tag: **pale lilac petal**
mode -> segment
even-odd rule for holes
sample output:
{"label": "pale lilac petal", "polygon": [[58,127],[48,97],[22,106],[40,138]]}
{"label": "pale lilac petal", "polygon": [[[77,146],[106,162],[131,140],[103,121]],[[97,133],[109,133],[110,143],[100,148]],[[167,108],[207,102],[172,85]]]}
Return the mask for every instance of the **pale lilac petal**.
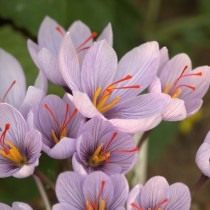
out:
{"label": "pale lilac petal", "polygon": [[171,185],[169,189],[169,199],[167,204],[165,208],[163,209],[168,210],[173,210],[171,209],[178,210],[190,210],[191,202],[191,197],[189,189],[187,186],[181,183],[176,183],[172,185]]}
{"label": "pale lilac petal", "polygon": [[204,142],[210,144],[210,132],[208,132],[204,140]]}
{"label": "pale lilac petal", "polygon": [[[65,33],[65,31],[56,21],[51,18],[47,16],[46,16],[42,22],[38,33],[38,43],[40,46],[40,48],[47,48],[53,55],[57,55],[60,45],[61,42]],[[59,28],[59,30],[63,32],[64,33],[61,33],[56,29]]]}
{"label": "pale lilac petal", "polygon": [[81,84],[80,80],[80,67],[79,58],[77,54],[76,50],[72,41],[70,33],[67,33],[62,42],[59,54],[59,63],[60,71],[64,80],[70,89],[75,90],[81,89],[80,88]]}
{"label": "pale lilac petal", "polygon": [[163,47],[162,49],[161,47],[160,54],[160,59],[159,72],[163,67],[169,60],[169,56],[167,47]]}
{"label": "pale lilac petal", "polygon": [[187,116],[190,116],[194,114],[199,111],[203,104],[203,100],[201,99],[193,99],[195,98],[188,100],[185,101],[185,105],[187,112]]}
{"label": "pale lilac petal", "polygon": [[39,54],[40,49],[39,45],[33,42],[32,40],[28,39],[27,41],[27,45],[29,53],[33,61],[37,67],[41,70],[38,57],[38,52]]}
{"label": "pale lilac petal", "polygon": [[72,156],[76,149],[76,139],[75,139],[64,137],[56,144],[51,148],[47,147],[43,147],[44,152],[45,152],[51,157],[57,159],[64,159],[68,158]]}
{"label": "pale lilac petal", "polygon": [[161,82],[159,78],[157,76],[153,81],[149,87],[149,92],[154,93],[161,93]]}
{"label": "pale lilac petal", "polygon": [[103,117],[103,116],[96,108],[90,100],[90,99],[86,93],[84,93],[77,91],[73,91],[73,100],[76,107],[82,115],[83,115],[88,118],[93,118],[95,116],[99,116]]}
{"label": "pale lilac petal", "polygon": [[[86,24],[79,20],[78,20],[74,22],[73,22],[71,26],[69,27],[68,31],[71,37],[73,43],[76,48],[80,46],[83,42],[89,38],[91,34],[91,30],[90,29]],[[91,41],[90,44],[92,43]]]}
{"label": "pale lilac petal", "polygon": [[153,177],[148,181],[146,183],[143,187],[142,190],[141,198],[140,199],[141,201],[140,206],[143,208],[151,208],[151,209],[159,207],[160,208],[158,205],[159,204],[165,200],[168,199],[168,195],[169,185],[166,179],[163,177],[155,176],[157,177]]}
{"label": "pale lilac petal", "polygon": [[129,133],[133,133],[142,132],[149,130],[150,130],[155,127],[160,123],[162,119],[161,115],[158,114],[151,117],[144,118],[140,119],[114,119],[108,120],[121,131]]}
{"label": "pale lilac petal", "polygon": [[159,47],[157,42],[147,42],[147,43],[140,45],[140,46],[133,49],[123,56],[119,63],[118,70],[115,76],[115,80],[118,80],[124,77],[129,74],[133,77],[132,79],[124,82],[123,85],[140,85],[140,89],[133,89],[121,90],[115,91],[123,94],[119,94],[120,96],[125,95],[125,96],[129,94],[133,95],[137,95],[140,91],[141,92],[147,88],[155,78],[159,65]]}
{"label": "pale lilac petal", "polygon": [[20,110],[23,115],[23,116],[27,117],[26,116],[30,110],[31,108],[32,110],[33,106],[38,104],[44,96],[45,95],[44,91],[33,86],[29,86],[28,91],[27,89],[26,95],[20,107]]}
{"label": "pale lilac petal", "polygon": [[136,199],[137,201],[139,196],[140,197],[141,190],[143,186],[140,184],[137,185],[130,191],[127,202],[127,210],[133,210],[133,207],[131,205],[132,203],[136,203]]}
{"label": "pale lilac petal", "polygon": [[[25,95],[26,89],[26,83],[24,73],[22,68],[20,64],[16,59],[16,58],[2,49],[0,49],[0,76],[1,80],[0,85],[0,101],[6,102],[18,108],[22,102]],[[5,98],[4,97],[8,89],[12,84],[15,81],[14,85]]]}
{"label": "pale lilac petal", "polygon": [[78,209],[78,208],[68,204],[69,203],[61,203],[54,205],[52,209],[53,210],[84,210],[82,209]]}
{"label": "pale lilac petal", "polygon": [[164,66],[160,71],[160,76],[159,74],[163,87],[168,86],[169,86],[173,85],[176,80],[181,74],[186,66],[188,66],[188,68],[186,71],[186,73],[190,71],[192,67],[190,58],[189,57],[189,56],[183,53],[175,56],[167,62]]}
{"label": "pale lilac petal", "polygon": [[[198,167],[204,175],[210,177],[210,160],[209,162],[210,158],[210,146],[209,142],[205,142],[203,143],[202,143],[197,152],[196,155],[195,161]],[[209,141],[209,133],[207,139],[206,141]]]}
{"label": "pale lilac petal", "polygon": [[3,210],[11,210],[13,209],[9,206],[3,203],[0,203],[0,209]]}
{"label": "pale lilac petal", "polygon": [[85,169],[82,164],[78,161],[76,155],[78,154],[74,154],[72,158],[72,166],[74,171],[79,173],[83,175],[87,175],[87,173]]}
{"label": "pale lilac petal", "polygon": [[10,177],[11,176],[19,170],[19,168],[18,167],[14,167],[14,165],[10,162],[12,161],[7,160],[0,156],[0,178]]}
{"label": "pale lilac petal", "polygon": [[43,48],[39,51],[38,56],[38,57],[41,69],[45,72],[44,73],[49,80],[58,85],[65,86],[65,83],[63,78],[61,74],[59,69],[57,57],[52,54],[49,50],[50,49]]}
{"label": "pale lilac petal", "polygon": [[111,23],[108,23],[107,25],[103,30],[97,39],[97,41],[104,40],[108,41],[106,42],[111,46],[113,46],[113,34],[112,27]]}
{"label": "pale lilac petal", "polygon": [[[88,175],[85,180],[83,186],[83,192],[85,199],[85,200],[94,201],[92,202],[98,201],[98,195],[101,193],[101,197],[106,200],[106,204],[107,204],[106,208],[110,210],[110,206],[113,200],[114,194],[114,190],[113,185],[111,179],[107,175],[103,173],[98,171],[99,172],[94,172]],[[102,192],[101,191],[100,193],[101,187],[101,186],[104,181],[105,183],[105,185]]]}
{"label": "pale lilac petal", "polygon": [[83,91],[87,93],[90,97],[92,97],[97,88],[102,87],[100,88],[104,88],[108,86],[113,80],[114,74],[116,73],[117,67],[117,56],[115,52],[112,48],[107,42],[103,40],[104,41],[99,41],[94,43],[92,47],[88,50],[85,56],[83,61],[81,75],[81,79]]}
{"label": "pale lilac petal", "polygon": [[73,172],[65,172],[61,174],[60,174],[57,180],[56,185],[56,194],[59,201],[59,202],[64,203],[68,203],[68,204],[73,206],[78,209],[84,209],[85,200],[83,196],[83,188],[82,188],[84,177],[81,175],[77,173]]}
{"label": "pale lilac petal", "polygon": [[184,101],[178,98],[172,98],[170,101],[170,102],[167,107],[166,107],[163,115],[163,119],[166,121],[179,121],[185,119],[187,116],[187,114]]}
{"label": "pale lilac petal", "polygon": [[14,202],[12,205],[13,210],[33,210],[28,204],[21,202]]}
{"label": "pale lilac petal", "polygon": [[109,178],[111,178],[114,190],[114,195],[115,199],[114,199],[112,204],[110,208],[114,210],[121,206],[125,206],[126,201],[128,196],[129,188],[127,180],[123,175],[113,175]]}
{"label": "pale lilac petal", "polygon": [[46,77],[42,71],[39,71],[39,72],[34,84],[35,87],[40,89],[43,90],[43,91],[46,95],[48,88],[48,82]]}

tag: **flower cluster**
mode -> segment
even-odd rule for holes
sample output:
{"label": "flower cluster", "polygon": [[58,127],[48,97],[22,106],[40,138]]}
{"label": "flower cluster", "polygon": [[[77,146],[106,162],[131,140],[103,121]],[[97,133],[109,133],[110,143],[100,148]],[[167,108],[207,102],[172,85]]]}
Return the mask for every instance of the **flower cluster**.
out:
{"label": "flower cluster", "polygon": [[[129,185],[124,175],[135,167],[138,154],[140,150],[132,138],[136,132],[147,132],[154,128],[162,121],[180,121],[195,113],[201,108],[204,96],[210,86],[210,66],[200,66],[193,70],[190,58],[184,53],[176,55],[170,60],[166,46],[160,49],[158,43],[154,41],[145,43],[129,51],[118,61],[117,55],[113,47],[113,37],[111,24],[107,25],[99,36],[81,21],[76,21],[66,30],[51,18],[46,17],[40,26],[37,43],[28,39],[28,50],[39,71],[38,76],[33,86],[26,88],[25,77],[21,66],[13,56],[1,49],[0,58],[0,178],[12,176],[22,178],[33,175],[36,168],[39,164],[39,159],[42,152],[55,159],[71,159],[73,171],[61,173],[58,177],[56,185],[56,194],[59,202],[53,206],[53,210],[190,210],[191,196],[189,188],[185,184],[179,183],[169,185],[164,177],[156,176],[148,180],[144,185],[138,184],[129,193]],[[203,174],[210,177],[210,167],[209,163],[210,151],[209,134],[197,154],[196,161]],[[47,95],[48,81],[60,86],[66,91],[62,98],[56,95]],[[11,207],[0,203],[1,209],[32,209],[26,204],[15,202]]]}

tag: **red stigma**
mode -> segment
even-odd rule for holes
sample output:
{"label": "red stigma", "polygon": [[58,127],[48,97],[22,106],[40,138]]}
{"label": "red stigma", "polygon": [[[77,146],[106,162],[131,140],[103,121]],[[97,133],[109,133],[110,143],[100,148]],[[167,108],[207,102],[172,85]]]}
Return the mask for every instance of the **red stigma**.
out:
{"label": "red stigma", "polygon": [[104,146],[103,151],[106,151],[110,145],[111,145],[113,141],[116,137],[117,136],[117,132],[115,132],[113,133],[111,138],[107,144],[106,146],[105,144],[105,148]]}
{"label": "red stigma", "polygon": [[16,83],[16,80],[12,81],[12,82],[7,89],[2,98],[2,101],[4,101],[11,90]]}
{"label": "red stigma", "polygon": [[44,104],[44,107],[48,112],[52,119],[57,125],[59,128],[60,125],[55,114],[52,109],[47,105],[49,104]]}
{"label": "red stigma", "polygon": [[61,34],[63,37],[65,34],[65,33],[60,26],[56,26],[55,30]]}
{"label": "red stigma", "polygon": [[140,206],[136,203],[131,203],[131,207],[132,207],[136,210],[144,210],[140,207],[138,207]]}
{"label": "red stigma", "polygon": [[99,201],[101,197],[105,187],[106,181],[104,180],[102,180],[101,183],[98,195],[98,201]]}
{"label": "red stigma", "polygon": [[4,150],[7,155],[9,152],[9,147],[5,144],[5,140],[6,134],[10,128],[10,124],[8,123],[6,123],[5,126],[4,130],[3,130],[1,135],[0,138],[0,143]]}
{"label": "red stigma", "polygon": [[137,147],[136,147],[129,149],[127,149],[123,150],[125,149],[120,150],[116,150],[113,152],[126,153],[134,153],[139,151],[139,148]]}

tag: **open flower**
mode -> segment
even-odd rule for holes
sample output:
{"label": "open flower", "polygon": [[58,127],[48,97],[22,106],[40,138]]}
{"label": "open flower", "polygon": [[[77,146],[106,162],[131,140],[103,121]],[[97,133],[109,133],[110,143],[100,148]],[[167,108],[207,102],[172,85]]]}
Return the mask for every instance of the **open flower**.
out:
{"label": "open flower", "polygon": [[60,65],[62,74],[69,88],[73,90],[73,100],[75,105],[82,114],[87,117],[90,118],[97,116],[108,119],[113,124],[123,131],[133,133],[135,132],[148,130],[156,126],[160,121],[163,110],[168,102],[168,97],[165,95],[156,93],[140,95],[139,94],[145,90],[155,78],[159,64],[159,48],[157,42],[149,42],[135,48],[129,52],[120,60],[119,65],[117,65],[117,57],[115,52],[111,46],[105,41],[99,41],[94,43],[87,52],[84,58],[81,69],[80,70],[79,59],[75,50],[69,33],[67,34],[63,41],[60,52]]}
{"label": "open flower", "polygon": [[204,141],[199,148],[196,154],[196,158],[195,160],[198,167],[201,171],[203,175],[204,175],[210,178],[210,160],[209,162],[210,158],[210,133],[209,131],[205,139],[204,140]]}
{"label": "open flower", "polygon": [[78,135],[79,128],[84,121],[84,119],[74,106],[71,101],[67,98],[62,99],[55,95],[48,95],[42,99],[40,103],[34,110],[34,125],[42,134],[43,138],[43,151],[47,153],[50,157],[58,159],[64,159],[72,156],[75,151],[76,147],[76,139]]}
{"label": "open flower", "polygon": [[87,122],[81,129],[81,134],[77,141],[77,145],[76,152],[73,158],[73,166],[74,170],[83,173],[89,173],[98,170],[102,171],[108,174],[121,173],[125,173],[129,171],[133,166],[135,162],[138,149],[135,145],[132,136],[128,134],[119,131],[113,127],[111,123],[100,118],[95,117]]}
{"label": "open flower", "polygon": [[60,174],[57,180],[56,187],[56,194],[60,204],[56,204],[53,208],[53,210],[85,210],[83,209],[92,210],[125,210],[124,206],[128,195],[128,185],[126,180],[124,176],[118,174],[116,175],[108,176],[101,172],[95,172],[87,176],[80,175],[75,172],[65,172]]}
{"label": "open flower", "polygon": [[5,102],[10,104],[20,110],[25,117],[33,105],[39,102],[40,100],[44,95],[46,91],[47,86],[47,82],[45,78],[41,72],[39,74],[36,81],[34,86],[30,86],[26,91],[26,85],[25,76],[22,68],[20,64],[16,59],[16,58],[2,49],[0,49],[0,102]]}
{"label": "open flower", "polygon": [[[58,62],[58,54],[61,43],[66,33],[62,26],[61,26],[54,20],[49,17],[45,17],[39,29],[38,36],[38,44],[36,44],[30,40],[28,42],[28,48],[32,58],[34,62],[37,66],[46,76],[50,81],[54,83],[65,87],[66,84],[60,73]],[[74,49],[77,53],[81,60],[82,59],[87,49],[91,46],[93,41],[97,34],[94,31],[93,34],[87,25],[80,21],[74,21],[67,31],[70,35],[72,41],[74,45]],[[100,35],[97,40],[106,39],[112,46],[112,31],[111,24],[108,24]]]}
{"label": "open flower", "polygon": [[196,68],[192,71],[192,66],[190,58],[186,54],[182,53],[175,56],[169,60],[167,48],[162,48],[161,53],[161,64],[159,69],[158,78],[156,78],[150,88],[150,92],[163,93],[169,95],[171,99],[169,104],[165,110],[163,116],[164,120],[169,121],[175,121],[182,120],[198,111],[202,105],[203,101],[202,99],[206,93],[209,87],[210,81],[210,66],[201,66]]}
{"label": "open flower", "polygon": [[128,198],[127,206],[127,210],[160,210],[158,209],[165,210],[188,210],[190,209],[191,201],[191,197],[190,192],[187,186],[181,183],[176,183],[169,186],[168,182],[167,181],[164,177],[156,176],[147,181],[145,185],[143,186],[140,184],[134,187],[131,191]]}
{"label": "open flower", "polygon": [[5,204],[1,203],[0,204],[0,209],[3,210],[33,210],[28,204],[21,202],[13,202],[12,207],[9,206]]}
{"label": "open flower", "polygon": [[25,120],[19,111],[10,105],[5,103],[0,103],[0,130],[1,128],[0,135],[0,177],[6,177],[13,176],[19,178],[27,177],[33,174],[34,169],[38,164],[39,159],[42,146],[41,135],[37,130],[33,130],[29,128]]}

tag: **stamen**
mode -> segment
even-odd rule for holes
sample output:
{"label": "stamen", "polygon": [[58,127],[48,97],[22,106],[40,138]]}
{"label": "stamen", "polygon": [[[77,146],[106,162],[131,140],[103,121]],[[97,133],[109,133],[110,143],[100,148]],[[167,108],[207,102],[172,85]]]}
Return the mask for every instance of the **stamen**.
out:
{"label": "stamen", "polygon": [[77,50],[81,50],[82,47],[84,50],[83,46],[84,48],[87,43],[95,38],[96,38],[97,34],[96,32],[93,32],[88,38],[77,47]]}
{"label": "stamen", "polygon": [[135,89],[139,89],[140,87],[140,85],[132,85],[130,86],[126,86],[113,88],[111,89],[107,89],[108,93],[110,91],[111,92],[116,89],[131,89],[131,88]]}
{"label": "stamen", "polygon": [[55,30],[61,34],[63,37],[65,34],[65,33],[60,26],[56,26]]}
{"label": "stamen", "polygon": [[110,89],[108,87],[115,85],[124,81],[126,81],[132,79],[132,76],[128,74],[129,75],[127,75],[123,78],[114,82],[109,85],[106,89]]}
{"label": "stamen", "polygon": [[14,80],[10,85],[4,94],[2,98],[2,101],[4,101],[9,93],[16,83],[16,80]]}

